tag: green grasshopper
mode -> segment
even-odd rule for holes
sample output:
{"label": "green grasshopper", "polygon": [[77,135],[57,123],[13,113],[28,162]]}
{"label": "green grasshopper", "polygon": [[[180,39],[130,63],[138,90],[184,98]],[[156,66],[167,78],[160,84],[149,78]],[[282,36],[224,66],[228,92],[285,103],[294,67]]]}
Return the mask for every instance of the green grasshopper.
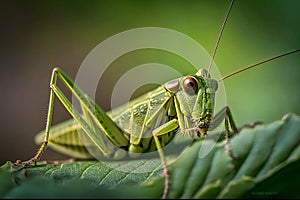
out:
{"label": "green grasshopper", "polygon": [[[210,69],[225,25],[234,1],[232,1],[229,7],[218,38],[209,67],[207,69],[201,69],[195,74],[188,75],[174,80],[169,81],[152,91],[145,94],[131,101],[129,105],[122,106],[110,112],[105,112],[75,84],[73,80],[59,68],[54,68],[52,74],[50,85],[50,96],[46,127],[46,130],[37,135],[36,142],[42,145],[34,157],[25,162],[17,161],[16,164],[22,164],[22,168],[38,161],[48,145],[57,151],[76,158],[86,159],[94,156],[86,148],[86,144],[91,144],[95,150],[103,156],[117,159],[121,159],[127,156],[134,157],[136,152],[138,154],[157,151],[160,157],[164,167],[165,186],[162,198],[166,198],[168,194],[170,182],[169,178],[168,165],[163,151],[163,147],[170,143],[178,132],[185,134],[201,136],[206,136],[208,131],[212,130],[225,120],[226,150],[230,155],[229,140],[230,132],[229,125],[233,133],[237,133],[238,129],[234,121],[229,107],[225,107],[214,116],[215,94],[218,88],[218,82],[236,74],[277,58],[300,51],[300,49],[276,56],[269,59],[242,69],[228,75],[218,80],[216,80],[210,77]],[[60,124],[51,127],[55,95],[73,118]],[[57,84],[58,79],[69,89],[79,102],[82,111],[74,109],[72,104]],[[85,134],[88,141],[82,141],[78,134]]]}

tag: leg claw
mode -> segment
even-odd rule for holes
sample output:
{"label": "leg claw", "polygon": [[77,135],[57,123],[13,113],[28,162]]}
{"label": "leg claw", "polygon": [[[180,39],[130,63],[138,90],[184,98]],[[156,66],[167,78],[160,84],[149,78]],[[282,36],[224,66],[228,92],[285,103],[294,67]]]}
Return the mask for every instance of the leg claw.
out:
{"label": "leg claw", "polygon": [[35,166],[36,164],[36,158],[32,158],[26,161],[24,161],[22,162],[21,160],[17,160],[14,164],[15,165],[20,165],[22,166],[18,169],[21,170],[25,168],[25,167],[33,163],[34,163]]}

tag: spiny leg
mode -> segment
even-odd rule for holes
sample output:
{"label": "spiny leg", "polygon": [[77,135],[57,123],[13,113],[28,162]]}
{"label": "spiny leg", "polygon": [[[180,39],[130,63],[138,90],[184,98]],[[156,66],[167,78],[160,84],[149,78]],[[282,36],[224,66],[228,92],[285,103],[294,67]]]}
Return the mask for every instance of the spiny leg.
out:
{"label": "spiny leg", "polygon": [[[236,134],[245,128],[252,128],[260,124],[262,124],[262,122],[255,122],[246,124],[241,127],[237,128],[233,119],[233,117],[229,107],[227,106],[226,106],[220,110],[214,117],[212,122],[209,128],[209,130],[213,130],[214,129],[221,124],[224,119],[225,121],[225,127],[226,151],[232,158],[236,158],[232,155],[231,149],[229,144],[229,140],[232,135],[232,134],[229,129],[229,124],[233,132],[233,134]],[[222,135],[224,133],[223,131]]]}
{"label": "spiny leg", "polygon": [[167,197],[169,189],[170,184],[170,180],[168,166],[166,159],[162,150],[162,148],[159,141],[158,137],[154,134],[153,135],[157,148],[157,150],[161,159],[162,163],[164,167],[164,175],[165,179],[164,188],[162,199],[165,199]]}
{"label": "spiny leg", "polygon": [[230,124],[232,131],[233,129],[233,134],[237,134],[238,132],[238,130],[233,119],[233,117],[231,113],[230,109],[227,105],[225,108],[226,108],[225,123],[226,139],[226,151],[233,159],[234,157],[231,150],[229,142],[230,135],[229,126],[228,124]]}
{"label": "spiny leg", "polygon": [[226,151],[232,158],[237,159],[235,158],[237,157],[233,156],[229,143],[229,139],[231,136],[230,137],[229,125],[229,123],[232,130],[233,130],[233,134],[237,134],[239,132],[244,128],[252,128],[262,123],[263,122],[255,122],[244,125],[238,129],[234,122],[232,114],[228,106],[224,107],[226,108],[225,124],[226,142]]}
{"label": "spiny leg", "polygon": [[225,131],[226,141],[225,152],[231,156],[232,158],[233,156],[229,143],[229,137],[230,139],[229,134],[230,134],[229,129],[228,120],[226,115],[225,120]]}
{"label": "spiny leg", "polygon": [[[48,142],[49,138],[49,134],[52,121],[53,114],[54,100],[54,93],[52,89],[50,91],[49,104],[47,116],[46,126],[45,131],[45,136],[44,140],[41,145],[35,156],[30,159],[26,161],[17,160],[15,163],[15,165],[22,164],[22,166],[20,169],[20,170],[29,165],[33,163],[36,164],[36,163],[40,158],[43,153],[47,147]],[[57,79],[53,72],[51,77],[50,86],[56,84],[56,81]]]}
{"label": "spiny leg", "polygon": [[219,126],[222,122],[224,119],[225,121],[225,133],[226,147],[225,145],[226,153],[227,153],[232,157],[233,157],[229,143],[229,138],[231,137],[231,133],[229,129],[229,123],[234,135],[235,134],[237,134],[239,132],[236,126],[232,115],[229,107],[227,106],[226,106],[220,110],[214,117],[212,122],[209,128],[209,130],[212,130]]}
{"label": "spiny leg", "polygon": [[162,163],[164,167],[164,171],[165,183],[162,199],[165,199],[167,196],[169,191],[170,181],[168,166],[166,159],[161,146],[158,136],[161,136],[176,129],[178,126],[178,120],[176,119],[174,119],[164,124],[157,128],[153,131],[153,137],[155,141],[157,149],[157,150],[161,159]]}
{"label": "spiny leg", "polygon": [[61,69],[55,68],[52,73],[50,85],[51,90],[50,93],[49,109],[48,111],[44,142],[43,142],[35,156],[30,159],[26,161],[22,162],[18,160],[15,164],[22,164],[21,169],[30,164],[35,163],[39,160],[42,154],[45,150],[47,146],[49,139],[50,129],[52,120],[54,103],[54,95],[56,95],[66,109],[79,124],[85,133],[90,138],[93,143],[104,155],[109,154],[107,146],[97,137],[97,135],[89,123],[91,119],[87,119],[83,116],[75,109],[74,109],[72,104],[58,87],[56,83],[58,76],[62,81],[77,98],[79,101],[83,111],[85,111],[85,113],[89,113],[89,115],[85,115],[85,117],[90,116],[95,123],[99,128],[108,138],[112,138],[113,144],[117,146],[124,146],[128,145],[128,141],[123,134],[123,133],[115,123],[110,119],[108,115],[80,90],[74,83]]}

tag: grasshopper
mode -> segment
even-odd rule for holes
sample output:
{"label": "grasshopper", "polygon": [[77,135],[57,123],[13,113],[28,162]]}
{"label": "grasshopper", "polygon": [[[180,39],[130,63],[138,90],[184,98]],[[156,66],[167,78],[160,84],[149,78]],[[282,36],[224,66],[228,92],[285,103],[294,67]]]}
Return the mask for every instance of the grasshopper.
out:
{"label": "grasshopper", "polygon": [[[92,144],[93,148],[104,157],[109,157],[117,159],[121,159],[127,156],[133,157],[137,154],[157,151],[164,167],[165,186],[162,198],[166,198],[168,194],[170,182],[168,167],[164,153],[163,148],[171,142],[177,133],[188,134],[192,137],[197,136],[206,136],[208,132],[216,127],[225,120],[226,149],[227,153],[231,154],[229,145],[230,129],[234,133],[238,133],[238,129],[234,121],[229,107],[226,106],[214,115],[215,95],[218,88],[218,83],[236,74],[275,59],[300,51],[299,49],[282,54],[242,69],[216,80],[210,77],[210,70],[226,23],[235,0],[232,0],[223,23],[221,29],[208,69],[200,69],[196,74],[192,74],[169,81],[155,89],[131,101],[129,105],[122,106],[111,112],[106,112],[99,107],[90,97],[86,95],[62,69],[58,68],[54,68],[52,74],[50,84],[50,96],[46,127],[45,130],[36,137],[36,141],[41,144],[39,149],[35,156],[28,160],[23,162],[17,160],[16,164],[22,164],[22,168],[38,161],[48,145],[58,151],[76,158],[92,158],[93,156],[86,148],[86,144]],[[56,96],[73,118],[60,124],[51,127],[55,97]],[[74,109],[72,104],[57,84],[58,79],[69,89],[79,102],[81,111]],[[85,134],[88,141],[82,141],[78,134]]]}

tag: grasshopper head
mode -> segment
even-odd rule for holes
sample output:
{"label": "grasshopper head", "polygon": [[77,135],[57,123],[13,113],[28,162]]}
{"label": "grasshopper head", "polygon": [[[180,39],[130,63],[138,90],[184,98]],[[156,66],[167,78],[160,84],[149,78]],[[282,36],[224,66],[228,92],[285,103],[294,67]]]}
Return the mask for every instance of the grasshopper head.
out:
{"label": "grasshopper head", "polygon": [[166,89],[173,93],[179,104],[180,110],[183,116],[185,121],[189,121],[185,123],[185,129],[194,128],[202,133],[206,134],[210,124],[214,109],[215,97],[215,93],[218,88],[218,82],[214,79],[210,78],[208,71],[204,69],[200,69],[195,75],[188,75],[178,79],[169,82],[165,84]]}

